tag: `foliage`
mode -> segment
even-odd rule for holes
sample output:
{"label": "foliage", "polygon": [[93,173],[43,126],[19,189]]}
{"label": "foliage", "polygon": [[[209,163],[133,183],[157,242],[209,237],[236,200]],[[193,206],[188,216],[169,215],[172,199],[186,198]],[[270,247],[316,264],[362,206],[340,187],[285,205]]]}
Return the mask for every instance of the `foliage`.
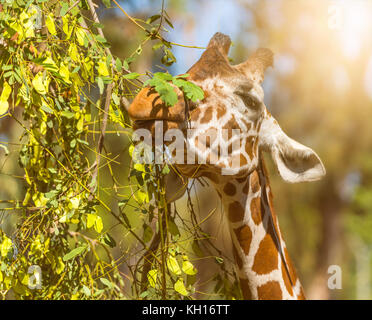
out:
{"label": "foliage", "polygon": [[204,98],[204,94],[201,88],[194,84],[183,79],[188,77],[188,74],[173,77],[172,75],[165,73],[158,72],[154,74],[152,79],[147,80],[144,84],[145,86],[148,85],[153,86],[158,93],[159,93],[160,97],[167,106],[173,106],[178,100],[177,94],[172,86],[169,82],[171,82],[180,89],[182,90],[187,99],[189,99],[194,102],[198,100],[202,100]]}
{"label": "foliage", "polygon": [[[11,119],[22,128],[22,146],[19,152],[19,165],[23,170],[26,190],[23,199],[3,201],[15,205],[11,209],[18,212],[18,221],[12,236],[0,230],[0,293],[3,298],[32,299],[69,299],[188,298],[195,292],[196,270],[189,255],[190,249],[200,256],[201,250],[195,237],[208,237],[197,224],[194,215],[192,228],[175,210],[171,212],[164,198],[163,177],[170,171],[166,165],[136,165],[130,171],[127,188],[136,185],[131,194],[120,194],[117,190],[117,179],[112,173],[112,162],[103,145],[107,126],[115,126],[117,135],[124,127],[127,136],[131,127],[125,109],[126,97],[131,98],[145,85],[153,85],[169,108],[177,102],[174,86],[182,90],[186,98],[195,101],[203,98],[203,90],[186,80],[187,75],[173,77],[167,73],[157,73],[143,84],[139,73],[130,71],[131,64],[142,52],[142,48],[148,40],[158,41],[152,48],[163,51],[163,64],[170,65],[175,61],[171,43],[163,38],[160,31],[167,31],[164,24],[173,27],[163,6],[160,13],[145,20],[129,18],[145,33],[144,39],[134,52],[122,60],[112,54],[91,1],[18,1],[1,0],[0,11],[1,46],[0,51],[1,88],[0,103],[1,117]],[[121,260],[114,257],[114,250],[117,246],[114,236],[109,233],[114,226],[105,223],[112,220],[118,224],[142,246],[134,270],[128,266],[132,285],[131,293],[125,293],[123,273],[120,268]],[[102,167],[108,168],[114,181],[113,196],[118,202],[118,212],[102,199],[99,172]],[[225,289],[229,271],[223,270],[217,292],[228,297],[237,297],[240,293]],[[131,223],[127,209],[134,206],[140,215],[143,227],[140,233]],[[191,237],[191,246],[182,246],[180,239]],[[111,1],[103,1],[106,7],[111,7]],[[98,143],[95,149],[91,147],[91,143]],[[6,146],[1,144],[2,148],[8,153]],[[122,10],[117,1],[112,1]],[[22,118],[18,118],[21,109]]]}

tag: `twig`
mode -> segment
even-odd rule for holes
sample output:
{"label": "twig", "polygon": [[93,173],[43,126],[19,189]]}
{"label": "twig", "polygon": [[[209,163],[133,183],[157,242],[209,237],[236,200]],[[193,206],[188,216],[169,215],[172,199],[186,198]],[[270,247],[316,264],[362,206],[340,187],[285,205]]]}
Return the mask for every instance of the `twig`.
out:
{"label": "twig", "polygon": [[81,0],[77,0],[66,12],[65,14],[69,13],[71,10],[79,4]]}
{"label": "twig", "polygon": [[[98,141],[97,152],[97,156],[94,166],[95,164],[95,169],[92,176],[92,181],[93,181],[97,178],[98,174],[99,166],[101,158],[101,153],[102,151],[105,134],[106,129],[110,103],[111,102],[111,98],[113,86],[113,83],[109,83],[106,89],[106,95],[105,102],[103,119],[101,132]],[[95,186],[91,186],[91,191],[94,190]]]}

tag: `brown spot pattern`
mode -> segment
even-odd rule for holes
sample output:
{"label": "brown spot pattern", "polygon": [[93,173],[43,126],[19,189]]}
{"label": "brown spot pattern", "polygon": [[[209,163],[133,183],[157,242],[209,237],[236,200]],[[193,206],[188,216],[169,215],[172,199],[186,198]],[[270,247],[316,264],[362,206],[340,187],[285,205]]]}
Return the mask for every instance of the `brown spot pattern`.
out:
{"label": "brown spot pattern", "polygon": [[281,300],[282,298],[282,292],[280,286],[280,284],[276,281],[270,281],[265,284],[260,286],[257,288],[258,298],[260,300]]}
{"label": "brown spot pattern", "polygon": [[304,295],[303,287],[301,286],[299,295],[298,296],[298,300],[306,300],[305,293]]}
{"label": "brown spot pattern", "polygon": [[225,186],[223,190],[226,195],[231,196],[235,195],[236,191],[236,189],[235,185],[229,182],[225,185]]}
{"label": "brown spot pattern", "polygon": [[245,212],[244,213],[244,209],[242,206],[238,201],[233,201],[229,206],[228,213],[230,222],[238,222],[243,220]]}
{"label": "brown spot pattern", "polygon": [[261,198],[260,197],[256,197],[252,199],[250,205],[251,216],[255,224],[258,225],[262,222],[261,202]]}
{"label": "brown spot pattern", "polygon": [[212,119],[213,111],[212,107],[208,107],[205,111],[203,116],[201,120],[200,119],[200,123],[207,123]]}
{"label": "brown spot pattern", "polygon": [[250,159],[253,159],[253,144],[254,136],[249,136],[246,141],[245,150],[248,155],[249,155]]}
{"label": "brown spot pattern", "polygon": [[218,107],[217,110],[217,119],[219,119],[223,117],[226,113],[226,109],[223,107]]}
{"label": "brown spot pattern", "polygon": [[271,224],[269,224],[268,229],[264,238],[261,242],[258,250],[255,256],[254,263],[252,269],[254,271],[258,274],[265,274],[269,273],[274,270],[278,268],[278,249],[276,245],[274,232]]}
{"label": "brown spot pattern", "polygon": [[259,191],[260,189],[260,184],[259,177],[257,171],[254,171],[250,176],[250,181],[252,192],[253,193],[255,193]]}
{"label": "brown spot pattern", "polygon": [[249,188],[249,182],[247,181],[244,186],[242,190],[244,194],[248,194]]}
{"label": "brown spot pattern", "polygon": [[252,233],[248,225],[245,225],[243,226],[233,230],[241,247],[244,253],[247,255],[249,254],[250,246],[252,239]]}
{"label": "brown spot pattern", "polygon": [[246,279],[239,278],[240,286],[242,291],[243,297],[246,300],[253,300],[251,291],[249,285],[248,280]]}

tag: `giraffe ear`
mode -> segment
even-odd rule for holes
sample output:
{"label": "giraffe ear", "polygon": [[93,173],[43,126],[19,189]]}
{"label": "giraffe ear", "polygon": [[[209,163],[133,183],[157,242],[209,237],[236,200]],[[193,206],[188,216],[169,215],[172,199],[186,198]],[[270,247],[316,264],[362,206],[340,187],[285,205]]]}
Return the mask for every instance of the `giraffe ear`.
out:
{"label": "giraffe ear", "polygon": [[218,32],[214,34],[214,35],[210,40],[207,48],[213,48],[213,47],[220,51],[226,58],[227,56],[231,45],[231,41],[230,37],[222,33]]}
{"label": "giraffe ear", "polygon": [[263,145],[265,149],[271,152],[272,157],[281,176],[286,182],[294,183],[308,181],[315,181],[321,179],[326,173],[324,166],[318,155],[310,148],[305,146],[290,138],[284,133],[274,118],[273,119],[265,120],[263,124],[269,121],[260,130],[264,130],[263,135]]}
{"label": "giraffe ear", "polygon": [[274,56],[273,52],[269,49],[265,48],[260,48],[255,52],[244,62],[240,64],[235,66],[238,69],[244,72],[248,78],[255,82],[262,83],[264,79],[264,75],[265,71],[268,67],[273,66]]}

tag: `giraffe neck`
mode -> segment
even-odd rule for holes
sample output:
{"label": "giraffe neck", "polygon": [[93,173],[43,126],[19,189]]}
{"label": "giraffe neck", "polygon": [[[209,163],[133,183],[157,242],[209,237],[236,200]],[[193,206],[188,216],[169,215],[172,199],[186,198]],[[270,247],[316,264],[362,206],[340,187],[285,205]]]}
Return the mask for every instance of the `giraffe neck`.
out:
{"label": "giraffe neck", "polygon": [[244,299],[304,299],[303,291],[287,251],[285,243],[281,235],[277,219],[272,206],[272,196],[264,164],[262,160],[259,168],[244,179],[229,179],[227,183],[216,187],[222,199],[228,218],[237,270]]}

